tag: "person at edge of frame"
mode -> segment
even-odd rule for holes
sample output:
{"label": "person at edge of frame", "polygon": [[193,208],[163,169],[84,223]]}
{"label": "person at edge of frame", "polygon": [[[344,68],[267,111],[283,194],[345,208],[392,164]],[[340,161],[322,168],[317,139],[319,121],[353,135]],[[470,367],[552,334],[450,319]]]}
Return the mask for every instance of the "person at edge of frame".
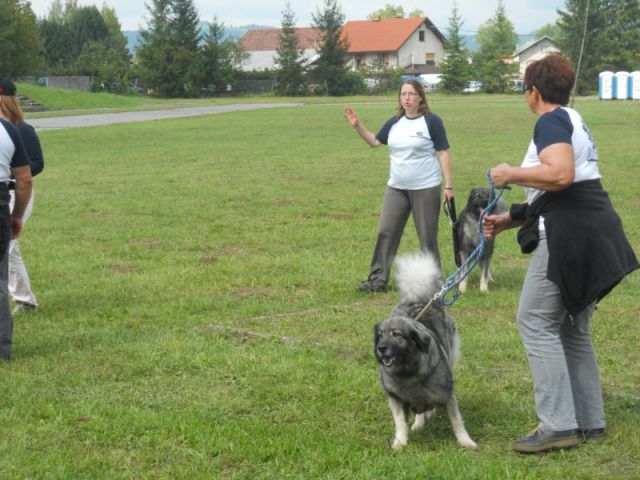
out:
{"label": "person at edge of frame", "polygon": [[[0,259],[0,360],[10,360],[12,349],[13,322],[10,309],[8,287],[8,250],[10,241],[18,238],[22,230],[24,213],[31,196],[32,181],[29,158],[17,128],[3,117],[0,108]],[[4,96],[15,96],[16,91],[15,86],[10,80],[0,79],[0,102]],[[9,184],[13,176],[15,183],[15,203],[12,212],[9,205],[10,201]]]}
{"label": "person at edge of frame", "polygon": [[530,64],[525,71],[523,92],[530,110],[538,117],[527,153],[520,168],[502,164],[491,169],[489,175],[498,188],[513,184],[524,187],[527,203],[512,206],[507,213],[485,216],[483,223],[485,236],[495,235],[506,229],[519,226],[518,239],[522,252],[533,254],[522,288],[517,316],[519,332],[528,360],[534,386],[535,409],[539,422],[534,431],[514,441],[513,450],[520,453],[534,453],[577,446],[581,439],[599,439],[605,435],[605,418],[599,370],[590,330],[596,303],[609,293],[626,275],[639,267],[637,259],[625,235],[621,221],[601,183],[598,153],[589,129],[578,112],[566,106],[575,81],[575,72],[567,60],[560,55],[552,54]]}

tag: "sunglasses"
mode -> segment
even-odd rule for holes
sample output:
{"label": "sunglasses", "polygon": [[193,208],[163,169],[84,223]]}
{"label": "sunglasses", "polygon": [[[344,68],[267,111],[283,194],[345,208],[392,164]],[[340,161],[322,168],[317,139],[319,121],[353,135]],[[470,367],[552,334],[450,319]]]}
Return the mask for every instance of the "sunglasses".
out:
{"label": "sunglasses", "polygon": [[526,93],[527,91],[531,91],[534,87],[523,82],[522,87],[522,93]]}

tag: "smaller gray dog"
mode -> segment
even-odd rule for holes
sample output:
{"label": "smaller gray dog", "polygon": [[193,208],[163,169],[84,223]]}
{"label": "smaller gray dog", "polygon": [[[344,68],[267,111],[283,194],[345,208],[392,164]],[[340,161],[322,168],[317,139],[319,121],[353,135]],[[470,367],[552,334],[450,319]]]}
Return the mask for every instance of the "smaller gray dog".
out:
{"label": "smaller gray dog", "polygon": [[442,281],[438,265],[431,255],[421,254],[396,258],[397,273],[396,281],[401,297],[400,302],[393,308],[390,317],[377,324],[374,331],[374,353],[379,365],[381,381],[395,422],[395,437],[391,445],[395,450],[407,445],[409,432],[408,421],[410,412],[416,416],[410,430],[415,431],[423,429],[427,419],[434,414],[437,406],[446,406],[456,439],[460,445],[466,448],[475,448],[476,444],[468,435],[459,411],[455,395],[452,368],[459,356],[460,344],[455,322],[451,316],[436,302],[415,321],[435,293],[441,289]]}
{"label": "smaller gray dog", "polygon": [[[457,232],[460,255],[462,262],[466,260],[480,243],[480,238],[479,223],[482,210],[486,208],[489,202],[490,196],[490,190],[487,188],[475,188],[470,191],[467,203],[465,207],[460,214],[457,221]],[[480,291],[484,293],[488,292],[488,286],[489,282],[492,278],[490,270],[491,261],[493,256],[495,237],[487,238],[483,253],[480,259]],[[507,206],[504,200],[500,199],[495,206],[491,213],[496,214],[506,212]],[[466,292],[468,276],[459,284],[459,291]]]}

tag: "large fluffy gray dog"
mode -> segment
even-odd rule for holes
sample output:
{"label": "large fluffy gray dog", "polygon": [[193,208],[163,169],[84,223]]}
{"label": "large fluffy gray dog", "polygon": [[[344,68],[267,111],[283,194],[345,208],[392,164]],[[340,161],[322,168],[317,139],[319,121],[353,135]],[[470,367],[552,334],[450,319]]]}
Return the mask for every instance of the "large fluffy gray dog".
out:
{"label": "large fluffy gray dog", "polygon": [[381,381],[395,422],[395,436],[391,448],[398,449],[407,444],[409,431],[408,422],[410,413],[416,414],[411,430],[420,430],[434,413],[437,406],[446,406],[456,439],[462,447],[475,448],[475,444],[466,431],[456,401],[452,368],[459,355],[459,338],[453,318],[436,302],[416,321],[415,319],[443,284],[438,266],[433,257],[423,254],[396,258],[396,283],[400,292],[400,302],[393,308],[390,317],[375,325],[374,352],[379,365]]}
{"label": "large fluffy gray dog", "polygon": [[[470,192],[466,206],[461,212],[457,221],[457,233],[461,259],[464,262],[471,254],[480,243],[480,238],[479,223],[482,210],[486,208],[490,199],[490,190],[487,188],[474,188]],[[490,280],[492,280],[490,266],[493,255],[495,238],[491,237],[486,240],[485,246],[479,263],[481,276],[480,281],[480,291],[484,293],[488,292],[488,285]],[[505,212],[507,208],[506,203],[501,198],[495,206],[492,212],[496,214]],[[467,287],[468,276],[460,283],[459,288],[461,292],[465,292]]]}

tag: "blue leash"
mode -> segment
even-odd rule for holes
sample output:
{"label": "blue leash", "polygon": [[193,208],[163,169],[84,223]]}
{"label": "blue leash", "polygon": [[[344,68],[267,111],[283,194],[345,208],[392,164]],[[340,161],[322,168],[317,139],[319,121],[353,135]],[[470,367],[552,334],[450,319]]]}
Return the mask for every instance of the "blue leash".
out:
{"label": "blue leash", "polygon": [[[483,220],[486,215],[491,213],[506,189],[510,189],[510,187],[498,188],[490,178],[490,169],[487,175],[487,180],[491,188],[490,191],[489,201],[486,208],[481,213],[478,226],[480,237],[480,243],[469,256],[455,272],[447,278],[441,289],[429,302],[416,317],[416,321],[428,310],[433,302],[436,301],[444,306],[452,306],[462,293],[456,288],[472,271],[477,265],[483,255],[487,240],[484,236]],[[455,290],[451,299],[447,300],[447,296],[454,288]]]}

